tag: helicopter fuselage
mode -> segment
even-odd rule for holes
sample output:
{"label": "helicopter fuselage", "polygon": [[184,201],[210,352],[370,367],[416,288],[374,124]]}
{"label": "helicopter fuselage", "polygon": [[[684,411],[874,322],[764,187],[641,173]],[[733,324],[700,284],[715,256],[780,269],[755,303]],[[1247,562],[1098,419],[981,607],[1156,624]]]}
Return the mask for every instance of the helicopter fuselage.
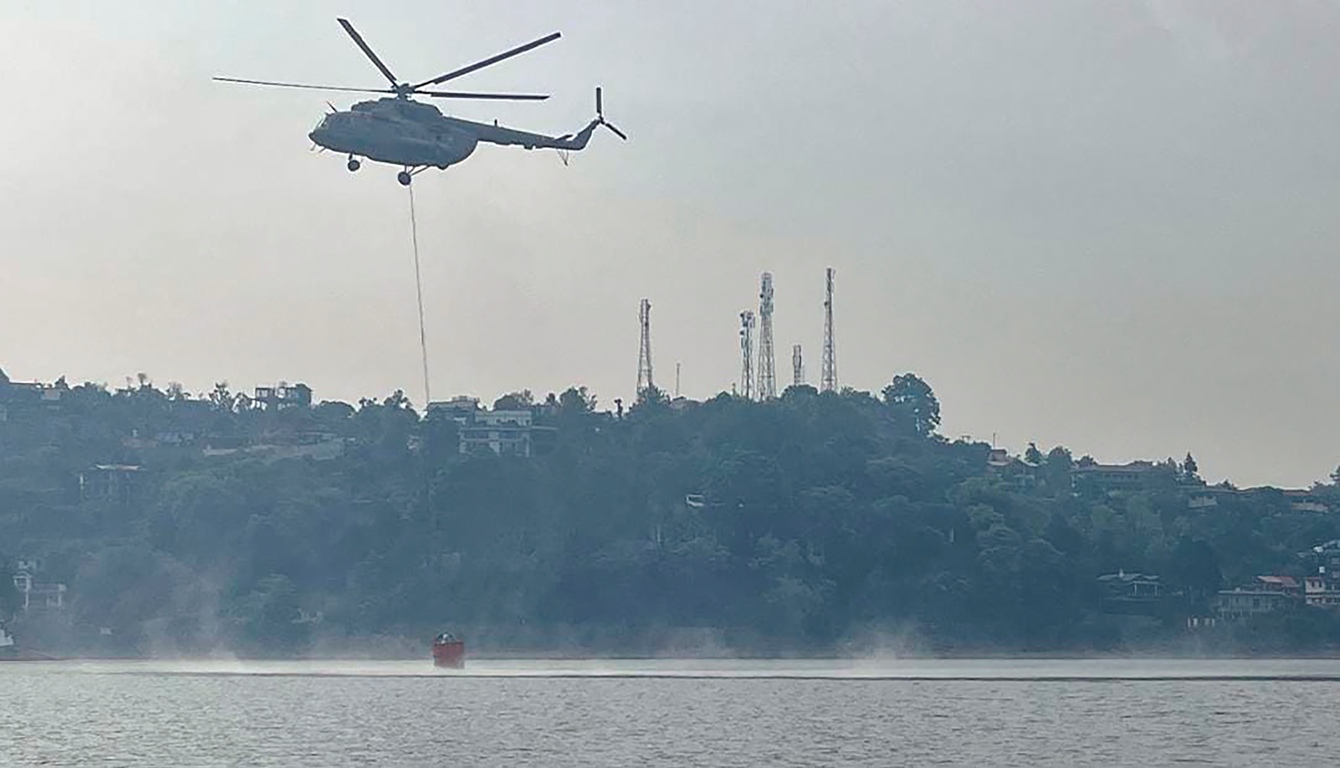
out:
{"label": "helicopter fuselage", "polygon": [[318,145],[333,151],[408,168],[433,167],[444,169],[467,158],[477,146],[478,137],[454,125],[431,106],[392,98],[357,104],[348,111],[337,111],[327,114],[318,126],[309,133],[309,138]]}
{"label": "helicopter fuselage", "polygon": [[433,106],[402,98],[385,98],[353,104],[349,110],[329,112],[308,137],[316,144],[332,151],[408,168],[434,167],[444,169],[468,158],[480,142],[536,148],[579,150],[585,147],[598,121],[593,121],[576,134],[556,137],[446,116]]}

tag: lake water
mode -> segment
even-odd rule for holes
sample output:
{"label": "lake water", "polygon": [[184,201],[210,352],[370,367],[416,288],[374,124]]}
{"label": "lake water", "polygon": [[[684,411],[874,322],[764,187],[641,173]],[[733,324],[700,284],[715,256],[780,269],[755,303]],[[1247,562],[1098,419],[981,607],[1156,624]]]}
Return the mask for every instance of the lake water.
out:
{"label": "lake water", "polygon": [[426,662],[65,662],[0,664],[0,765],[199,766],[437,766],[683,766],[964,765],[1149,766],[1179,763],[1250,766],[1335,764],[1340,758],[1340,660],[1179,660],[949,661],[887,659],[864,661],[471,661],[464,671],[436,671]]}

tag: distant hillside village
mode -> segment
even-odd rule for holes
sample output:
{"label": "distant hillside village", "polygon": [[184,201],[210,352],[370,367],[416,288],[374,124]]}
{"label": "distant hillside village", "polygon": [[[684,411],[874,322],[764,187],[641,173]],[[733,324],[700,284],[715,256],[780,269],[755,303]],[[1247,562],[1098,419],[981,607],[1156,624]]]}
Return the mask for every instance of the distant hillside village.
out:
{"label": "distant hillside village", "polygon": [[[238,394],[223,383],[197,397],[141,376],[122,387],[12,381],[0,371],[0,543],[11,619],[35,627],[62,625],[95,648],[163,621],[186,623],[190,600],[166,586],[161,602],[181,614],[170,620],[112,590],[226,566],[235,584],[213,596],[241,639],[308,637],[325,623],[353,632],[419,620],[401,592],[410,584],[459,595],[471,577],[497,592],[499,573],[518,581],[506,604],[517,622],[618,621],[573,595],[601,594],[616,582],[668,602],[646,553],[659,552],[655,573],[691,573],[696,602],[664,608],[680,623],[746,621],[750,632],[820,639],[860,621],[912,620],[952,645],[957,633],[1021,644],[1110,646],[1132,619],[1196,636],[1308,609],[1340,613],[1340,493],[1332,482],[1300,490],[1206,485],[1193,459],[1104,464],[1059,447],[1014,454],[982,443],[938,437],[939,407],[928,385],[908,373],[878,395],[791,388],[769,404],[725,394],[701,403],[646,390],[634,405],[603,410],[583,387],[538,399],[523,390],[487,404],[468,395],[435,402],[420,416],[401,393],[351,404],[316,400],[308,385],[281,383]],[[459,603],[451,616],[496,623],[498,605]],[[654,610],[631,593],[611,600],[632,612]],[[712,592],[745,603],[718,616]],[[473,530],[485,520],[503,527],[472,544]],[[904,590],[897,599],[865,594],[871,590]],[[290,618],[270,627],[275,604]],[[1020,617],[996,615],[1008,603]],[[640,616],[650,627],[669,618]]]}
{"label": "distant hillside village", "polygon": [[[1074,496],[1097,496],[1115,500],[1131,494],[1177,493],[1184,498],[1188,510],[1211,511],[1224,502],[1255,502],[1305,515],[1332,516],[1340,506],[1340,497],[1332,485],[1318,485],[1305,489],[1282,489],[1268,486],[1240,489],[1227,482],[1209,486],[1198,477],[1195,460],[1189,453],[1181,464],[1170,458],[1161,462],[1135,461],[1123,464],[1102,464],[1087,456],[1075,460],[1068,473]],[[1203,610],[1189,612],[1186,619],[1189,628],[1212,626],[1219,621],[1239,621],[1299,605],[1340,610],[1340,540],[1329,540],[1297,553],[1289,575],[1273,574],[1257,575],[1233,586],[1195,597],[1209,598],[1197,602]],[[1158,574],[1121,571],[1098,575],[1105,610],[1115,614],[1156,616],[1171,610],[1183,609],[1190,596],[1183,589],[1169,588]],[[992,449],[987,460],[992,474],[1025,492],[1037,485],[1045,460],[1032,444],[1024,456],[1013,456],[1003,449]]]}

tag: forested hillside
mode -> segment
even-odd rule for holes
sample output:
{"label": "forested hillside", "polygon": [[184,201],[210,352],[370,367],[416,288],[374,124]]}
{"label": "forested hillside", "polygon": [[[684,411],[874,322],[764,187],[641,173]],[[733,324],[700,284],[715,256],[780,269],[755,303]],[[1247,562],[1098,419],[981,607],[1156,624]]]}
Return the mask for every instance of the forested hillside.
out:
{"label": "forested hillside", "polygon": [[[43,578],[69,585],[63,611],[17,612],[14,593],[0,590],[0,609],[25,636],[75,651],[115,653],[295,653],[409,647],[449,628],[496,650],[638,652],[716,647],[744,652],[828,651],[884,644],[930,651],[1108,649],[1155,641],[1312,647],[1339,638],[1329,614],[1313,612],[1189,638],[1184,618],[1203,614],[1214,591],[1264,573],[1303,573],[1298,552],[1340,536],[1340,518],[1323,511],[1299,511],[1277,492],[1222,494],[1212,507],[1193,503],[1204,488],[1191,461],[1164,463],[1139,490],[1117,493],[1076,482],[1072,454],[1062,447],[992,464],[988,445],[939,437],[939,406],[925,382],[906,374],[878,394],[792,388],[774,402],[750,402],[724,394],[703,403],[670,402],[654,390],[620,416],[603,410],[585,390],[575,388],[532,405],[528,393],[511,396],[508,405],[530,407],[552,436],[531,458],[459,453],[454,421],[415,413],[404,398],[266,408],[221,386],[198,398],[143,382],[113,393],[93,384],[64,388],[50,400],[11,391],[0,422],[0,550],[8,569],[20,558],[40,560]],[[1097,576],[1118,570],[1157,573],[1175,598],[1139,625],[1105,611]],[[1335,498],[1334,485],[1313,489],[1318,498]]]}

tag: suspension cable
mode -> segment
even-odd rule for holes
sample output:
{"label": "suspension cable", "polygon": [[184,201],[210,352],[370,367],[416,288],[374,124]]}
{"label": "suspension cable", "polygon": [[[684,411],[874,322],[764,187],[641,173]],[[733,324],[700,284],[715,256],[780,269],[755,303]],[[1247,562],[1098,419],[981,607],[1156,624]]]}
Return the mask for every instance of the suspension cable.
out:
{"label": "suspension cable", "polygon": [[428,357],[427,352],[425,322],[420,261],[417,237],[417,228],[414,193],[412,184],[407,186],[409,197],[411,235],[413,250],[421,353],[424,396],[424,413],[427,412],[428,405],[431,401]]}

